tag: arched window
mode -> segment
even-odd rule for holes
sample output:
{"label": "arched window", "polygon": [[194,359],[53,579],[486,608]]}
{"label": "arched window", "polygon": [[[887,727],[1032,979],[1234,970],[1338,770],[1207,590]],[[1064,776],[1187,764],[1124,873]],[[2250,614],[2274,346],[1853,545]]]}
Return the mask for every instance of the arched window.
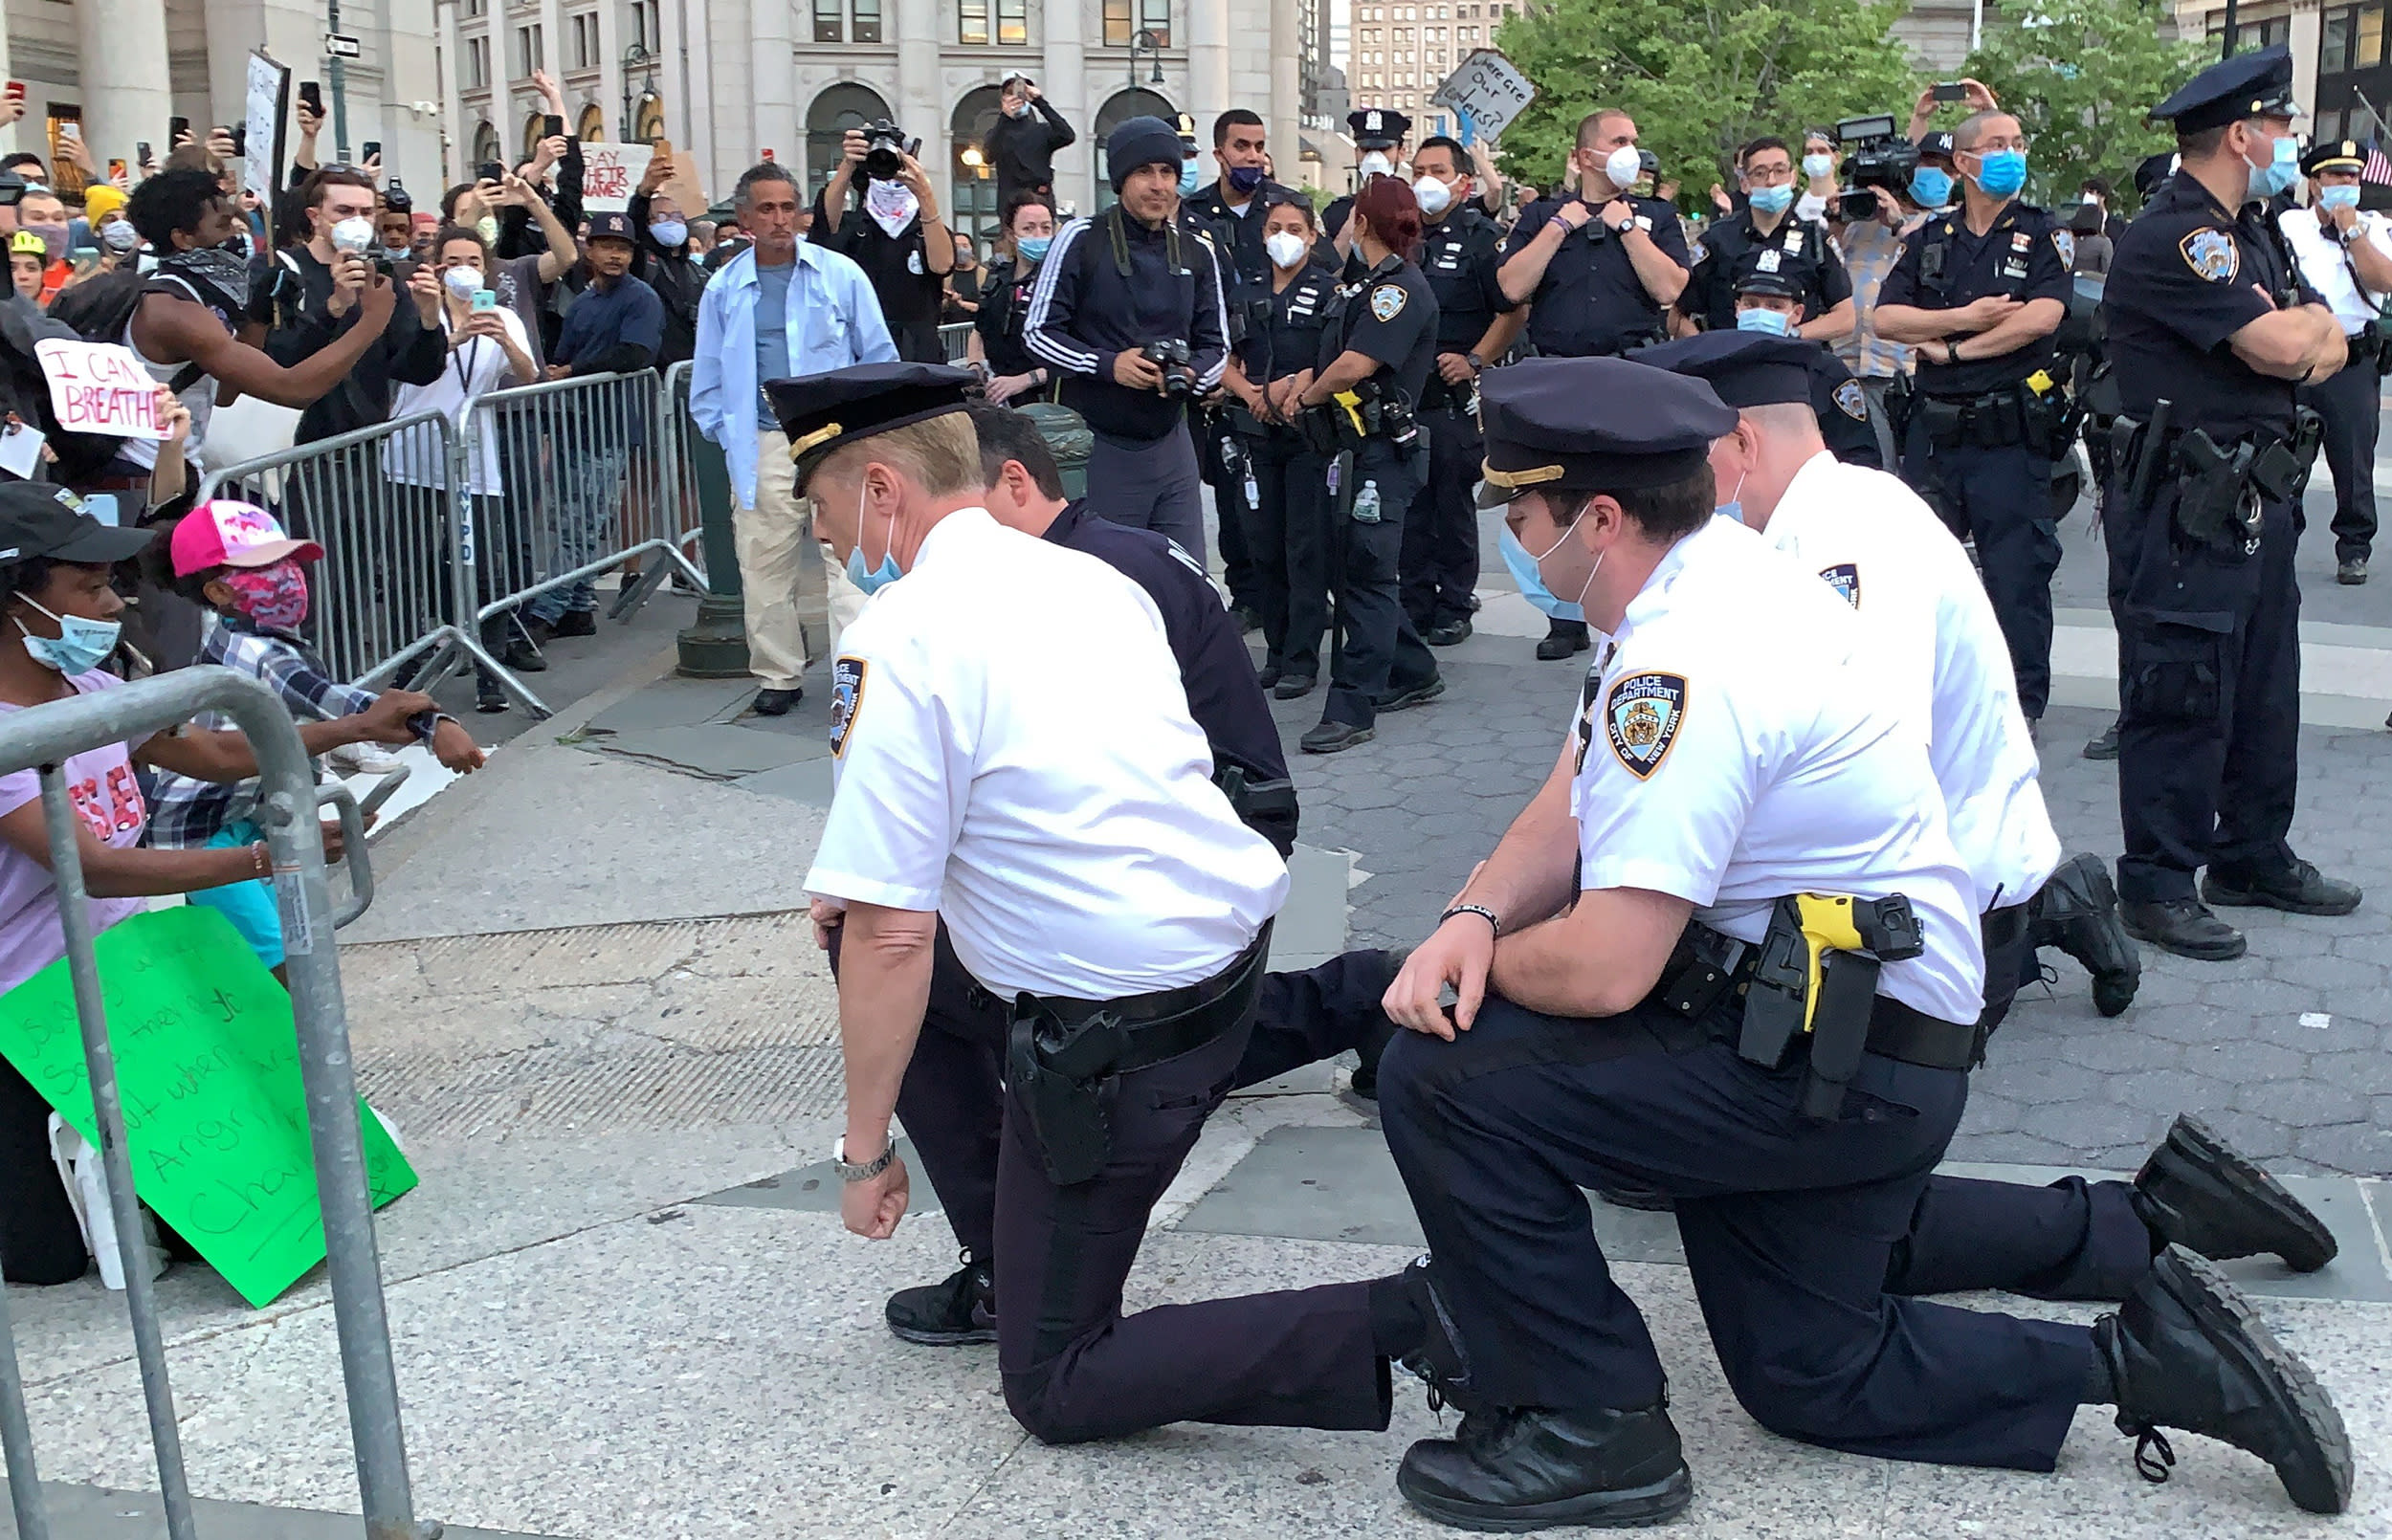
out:
{"label": "arched window", "polygon": [[528,116],[524,124],[520,161],[528,161],[536,154],[545,121],[545,114],[535,112]]}
{"label": "arched window", "polygon": [[831,86],[815,99],[807,115],[806,190],[809,197],[827,187],[839,162],[844,132],[892,116],[885,99],[869,87],[853,81]]}
{"label": "arched window", "polygon": [[486,121],[477,125],[473,137],[474,150],[473,166],[468,168],[469,172],[488,163],[499,161],[503,158],[502,141],[496,126]]}
{"label": "arched window", "polygon": [[952,208],[950,228],[971,237],[985,252],[997,228],[997,187],[993,167],[986,156],[987,136],[1001,114],[1001,89],[996,86],[985,86],[969,92],[958,102],[951,119],[951,164]]}
{"label": "arched window", "polygon": [[594,102],[586,105],[579,117],[577,131],[578,138],[586,143],[602,143],[605,139],[606,119],[604,109],[598,104]]}
{"label": "arched window", "polygon": [[1140,87],[1118,92],[1104,103],[1096,120],[1092,140],[1095,167],[1095,211],[1102,211],[1118,201],[1111,185],[1105,153],[1105,143],[1115,128],[1130,118],[1152,115],[1169,124],[1177,119],[1177,109],[1162,96]]}

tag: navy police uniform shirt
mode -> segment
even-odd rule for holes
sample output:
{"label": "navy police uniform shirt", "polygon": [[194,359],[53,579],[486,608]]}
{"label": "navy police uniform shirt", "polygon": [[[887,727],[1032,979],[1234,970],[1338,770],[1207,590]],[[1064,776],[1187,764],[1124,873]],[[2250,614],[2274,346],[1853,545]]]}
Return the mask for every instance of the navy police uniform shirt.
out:
{"label": "navy police uniform shirt", "polygon": [[1851,288],[1840,256],[1820,222],[1786,216],[1765,236],[1757,231],[1749,208],[1705,231],[1697,246],[1690,280],[1676,307],[1707,330],[1730,330],[1735,327],[1736,297],[1733,280],[1750,262],[1765,272],[1782,274],[1795,288],[1806,319],[1815,319],[1851,297]]}
{"label": "navy police uniform shirt", "polygon": [[1266,178],[1240,210],[1229,203],[1218,180],[1187,199],[1183,207],[1210,236],[1216,251],[1225,254],[1224,277],[1234,304],[1241,291],[1250,296],[1268,287],[1273,270],[1264,243],[1263,225],[1268,204],[1274,199],[1299,199],[1303,196]]}
{"label": "navy police uniform shirt", "polygon": [[1258,385],[1282,379],[1317,366],[1321,348],[1323,329],[1338,302],[1338,276],[1328,268],[1315,264],[1299,270],[1284,288],[1267,297],[1268,313],[1260,325],[1251,325],[1237,351],[1248,381]]}
{"label": "navy police uniform shirt", "polygon": [[1434,365],[1439,302],[1417,265],[1391,255],[1354,283],[1342,287],[1340,324],[1325,328],[1316,368],[1325,370],[1343,351],[1360,351],[1382,365],[1375,377],[1398,389],[1405,399],[1417,407]]}
{"label": "navy police uniform shirt", "polygon": [[[1609,356],[1662,336],[1665,311],[1647,292],[1619,238],[1604,229],[1596,205],[1597,218],[1567,239],[1554,255],[1533,298],[1526,333],[1540,355],[1554,357]],[[1687,243],[1674,207],[1658,199],[1629,197],[1635,216],[1659,250],[1681,267],[1691,265]],[[1540,199],[1521,213],[1501,253],[1505,260],[1527,247],[1558,214],[1567,198]]]}
{"label": "navy police uniform shirt", "polygon": [[1473,207],[1462,205],[1425,230],[1417,259],[1439,305],[1437,351],[1469,354],[1477,344],[1496,317],[1517,308],[1501,291],[1497,278],[1503,236],[1495,223]]}
{"label": "navy police uniform shirt", "polygon": [[1846,464],[1885,471],[1880,446],[1870,421],[1868,396],[1843,362],[1823,345],[1810,364],[1812,407],[1821,427],[1822,439],[1836,460]]}
{"label": "navy police uniform shirt", "polygon": [[[1881,289],[1876,303],[1937,310],[1957,309],[1989,294],[2027,301],[2048,297],[2067,307],[2074,291],[2053,221],[2042,208],[2014,201],[2004,207],[1983,237],[1971,231],[1961,209],[1935,216],[1904,239],[1902,253]],[[1917,347],[1915,382],[1919,390],[1931,396],[1975,396],[2018,385],[2053,362],[2053,346],[2049,335],[1997,358],[1970,360],[1955,365],[1938,362],[1943,348],[1937,342]]]}
{"label": "navy police uniform shirt", "polygon": [[[2171,400],[2176,429],[2204,429],[2219,439],[2261,429],[2288,435],[2293,427],[2295,382],[2262,375],[2234,355],[2227,341],[2235,332],[2277,308],[2268,297],[2298,281],[2268,223],[2266,204],[2254,203],[2229,213],[2197,179],[2180,172],[2164,184],[2117,242],[2105,292],[2109,356],[2127,414],[2145,419],[2159,397]],[[2322,302],[2304,283],[2295,291],[2298,303]]]}

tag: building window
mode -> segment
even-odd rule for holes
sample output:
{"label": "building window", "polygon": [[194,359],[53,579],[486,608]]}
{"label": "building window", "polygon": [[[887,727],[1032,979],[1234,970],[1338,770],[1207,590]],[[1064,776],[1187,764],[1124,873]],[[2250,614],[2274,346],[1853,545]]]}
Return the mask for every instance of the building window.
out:
{"label": "building window", "polygon": [[884,40],[881,6],[881,0],[853,0],[853,41],[860,43],[879,43]]}
{"label": "building window", "polygon": [[518,77],[526,77],[544,67],[542,33],[542,28],[536,24],[517,28],[518,51],[520,68],[515,73]]}
{"label": "building window", "polygon": [[468,17],[478,17],[485,14],[487,0],[463,0],[461,8],[461,15]]}
{"label": "building window", "polygon": [[1171,47],[1169,0],[1104,0],[1105,47],[1124,48],[1131,46],[1137,32],[1142,30],[1152,33],[1159,46],[1166,50]]}
{"label": "building window", "polygon": [[959,42],[968,45],[986,45],[989,41],[988,0],[959,0]]}
{"label": "building window", "polygon": [[490,82],[489,46],[487,36],[475,36],[465,39],[464,55],[464,68],[465,83],[468,88],[486,88]]}
{"label": "building window", "polygon": [[1007,46],[1022,46],[1028,43],[1027,11],[1027,0],[996,0],[998,43]]}
{"label": "building window", "polygon": [[599,54],[598,18],[594,13],[578,13],[568,18],[570,50],[568,56],[568,68],[576,71],[597,67]]}
{"label": "building window", "polygon": [[2356,68],[2364,69],[2375,67],[2383,57],[2383,41],[2385,11],[2381,5],[2361,7],[2358,12],[2356,27]]}
{"label": "building window", "polygon": [[840,0],[813,0],[813,39],[817,42],[838,43],[844,41],[843,33],[844,16]]}

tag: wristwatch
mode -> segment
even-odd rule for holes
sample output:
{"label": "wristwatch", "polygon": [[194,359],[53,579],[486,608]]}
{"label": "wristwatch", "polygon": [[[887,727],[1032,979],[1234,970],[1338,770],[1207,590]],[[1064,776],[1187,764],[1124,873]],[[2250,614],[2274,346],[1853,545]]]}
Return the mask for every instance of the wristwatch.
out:
{"label": "wristwatch", "polygon": [[843,1183],[853,1183],[873,1179],[886,1170],[895,1157],[897,1143],[893,1131],[889,1135],[887,1146],[875,1159],[864,1164],[852,1163],[845,1156],[843,1137],[834,1143],[832,1162]]}
{"label": "wristwatch", "polygon": [[1962,362],[1959,357],[1957,349],[1958,345],[1957,341],[1951,339],[1945,339],[1946,347],[1945,362],[1947,365],[1956,365]]}
{"label": "wristwatch", "polygon": [[1474,351],[1465,354],[1467,362],[1474,373],[1482,373],[1486,365],[1480,355]]}
{"label": "wristwatch", "polygon": [[1632,215],[1621,223],[1610,228],[1615,235],[1623,236],[1636,227],[1636,220]]}

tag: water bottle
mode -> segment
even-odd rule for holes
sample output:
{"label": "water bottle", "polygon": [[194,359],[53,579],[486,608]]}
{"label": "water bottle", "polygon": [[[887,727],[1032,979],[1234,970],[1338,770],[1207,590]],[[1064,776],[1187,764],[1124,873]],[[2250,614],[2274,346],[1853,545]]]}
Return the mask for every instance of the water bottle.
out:
{"label": "water bottle", "polygon": [[1382,521],[1381,500],[1379,492],[1374,479],[1365,481],[1356,494],[1352,509],[1352,517],[1356,521],[1374,524]]}

